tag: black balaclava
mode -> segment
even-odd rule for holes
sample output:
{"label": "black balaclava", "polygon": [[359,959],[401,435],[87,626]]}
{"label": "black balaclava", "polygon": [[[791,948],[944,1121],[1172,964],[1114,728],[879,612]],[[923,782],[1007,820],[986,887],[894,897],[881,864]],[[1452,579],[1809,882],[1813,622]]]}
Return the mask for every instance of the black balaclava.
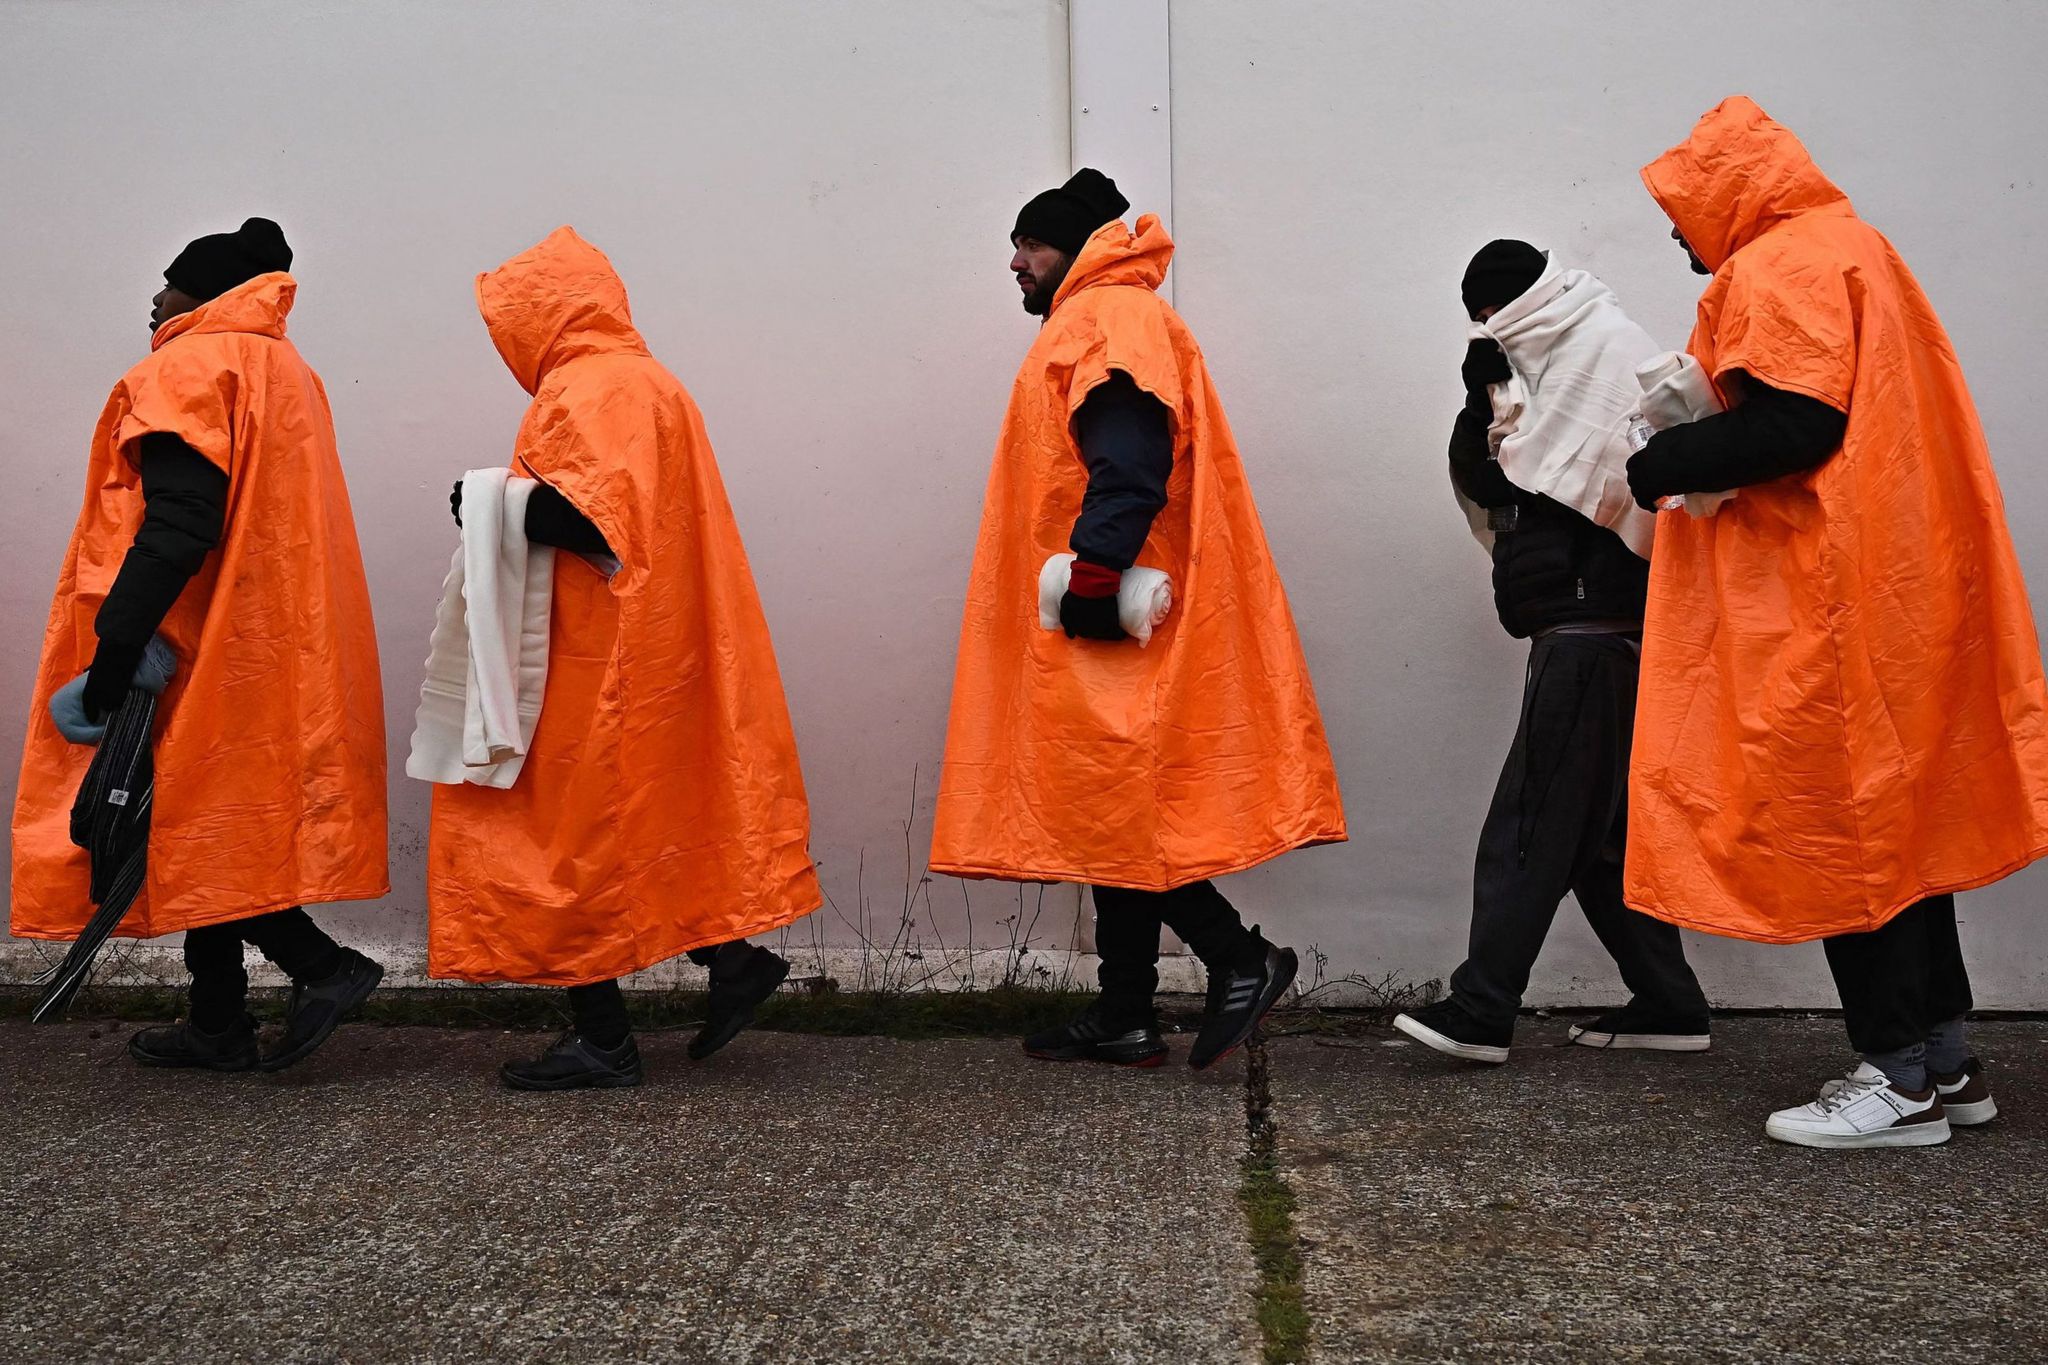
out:
{"label": "black balaclava", "polygon": [[1484,308],[1502,308],[1524,293],[1538,281],[1547,265],[1545,254],[1527,242],[1498,238],[1480,249],[1471,260],[1462,280],[1461,293],[1468,316],[1476,321]]}
{"label": "black balaclava", "polygon": [[1072,256],[1077,255],[1090,236],[1104,225],[1118,219],[1131,206],[1109,177],[1090,167],[1077,171],[1063,186],[1037,195],[1022,208],[1011,235],[1012,242],[1027,236]]}
{"label": "black balaclava", "polygon": [[294,256],[278,224],[265,218],[249,218],[237,231],[200,237],[189,244],[164,272],[166,282],[173,288],[203,302],[214,298],[260,275],[289,269]]}

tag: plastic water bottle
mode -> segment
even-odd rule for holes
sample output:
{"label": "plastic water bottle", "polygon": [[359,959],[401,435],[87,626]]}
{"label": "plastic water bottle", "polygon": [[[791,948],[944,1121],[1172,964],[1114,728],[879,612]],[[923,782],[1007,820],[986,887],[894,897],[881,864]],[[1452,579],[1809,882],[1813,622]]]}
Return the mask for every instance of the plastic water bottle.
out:
{"label": "plastic water bottle", "polygon": [[[1656,431],[1639,411],[1632,416],[1626,430],[1626,440],[1632,455],[1638,453],[1645,448]],[[1667,511],[1680,509],[1686,504],[1683,495],[1669,495],[1659,500],[1659,509]]]}

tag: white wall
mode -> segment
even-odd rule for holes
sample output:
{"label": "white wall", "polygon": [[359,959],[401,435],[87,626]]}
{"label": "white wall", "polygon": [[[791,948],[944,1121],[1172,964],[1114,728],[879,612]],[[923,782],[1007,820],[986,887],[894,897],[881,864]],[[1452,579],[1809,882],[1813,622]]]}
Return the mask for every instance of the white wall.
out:
{"label": "white wall", "polygon": [[[259,212],[282,221],[300,255],[293,335],[333,392],[384,649],[396,774],[448,540],[444,487],[459,469],[503,458],[524,402],[475,319],[470,278],[567,220],[613,254],[649,340],[704,406],[776,636],[809,783],[826,887],[850,917],[860,881],[883,913],[899,900],[913,770],[922,774],[913,846],[921,857],[941,746],[959,604],[989,454],[1011,374],[1032,333],[1004,269],[1015,208],[1068,171],[1067,13],[1048,0],[854,0],[842,4],[16,3],[0,9],[0,257],[10,264],[0,345],[0,631],[0,798],[9,801],[39,632],[80,491],[85,443],[109,385],[142,352],[148,299],[181,243]],[[2048,475],[2031,459],[2022,403],[2041,344],[2044,98],[2029,68],[2048,37],[2048,17],[2020,5],[1728,5],[1706,25],[1696,7],[1608,3],[1542,7],[1176,0],[1170,13],[1178,302],[1202,338],[1239,435],[1305,634],[1346,787],[1354,840],[1233,879],[1229,892],[1282,937],[1329,952],[1332,971],[1444,975],[1462,946],[1472,843],[1514,721],[1520,654],[1491,620],[1484,568],[1441,484],[1461,341],[1455,282],[1470,251],[1493,235],[1523,235],[1604,276],[1652,331],[1682,340],[1696,288],[1634,174],[1720,95],[1744,89],[1789,123],[1914,264],[1949,324],[1983,403],[2028,567],[2048,570]],[[2047,881],[2029,873],[1964,902],[1985,1005],[2048,1004],[2027,903]],[[393,897],[324,917],[410,969],[420,942],[424,789],[393,778]],[[1817,952],[1711,944],[1698,953],[1711,992],[1730,1003],[1827,1003]],[[1569,909],[1537,983],[1543,1000],[1612,998],[1611,972]],[[984,886],[974,896],[978,944],[998,947],[1011,892]],[[949,942],[962,937],[958,887],[933,887]]]}

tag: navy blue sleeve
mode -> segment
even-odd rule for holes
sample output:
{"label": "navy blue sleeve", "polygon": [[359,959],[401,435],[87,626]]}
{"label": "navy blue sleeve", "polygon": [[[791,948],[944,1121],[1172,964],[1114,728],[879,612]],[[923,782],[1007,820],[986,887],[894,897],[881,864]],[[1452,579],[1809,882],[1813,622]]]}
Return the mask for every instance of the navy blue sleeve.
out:
{"label": "navy blue sleeve", "polygon": [[1132,567],[1146,540],[1155,516],[1165,507],[1173,460],[1170,415],[1166,406],[1121,371],[1115,371],[1083,401],[1074,419],[1075,432],[1089,479],[1081,510],[1069,541],[1078,559],[1120,571]]}

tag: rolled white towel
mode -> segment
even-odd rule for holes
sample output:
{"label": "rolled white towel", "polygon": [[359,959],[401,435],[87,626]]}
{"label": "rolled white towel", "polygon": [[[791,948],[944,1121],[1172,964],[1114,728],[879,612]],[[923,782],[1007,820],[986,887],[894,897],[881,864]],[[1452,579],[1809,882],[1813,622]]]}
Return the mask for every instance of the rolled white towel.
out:
{"label": "rolled white towel", "polygon": [[524,515],[535,483],[497,468],[469,471],[463,479],[463,530],[451,560],[431,637],[406,773],[423,781],[509,789],[516,783],[534,735],[545,690],[550,637],[554,549],[526,541]]}
{"label": "rolled white towel", "polygon": [[[1696,358],[1686,353],[1665,352],[1637,366],[1636,377],[1644,395],[1640,411],[1647,424],[1659,431],[1709,416],[1724,410],[1710,380]],[[1689,494],[1664,501],[1667,510],[1680,504],[1695,518],[1712,516],[1736,495],[1734,491]]]}
{"label": "rolled white towel", "polygon": [[[1155,568],[1136,566],[1122,573],[1117,597],[1120,625],[1142,647],[1148,645],[1155,629],[1166,620],[1174,599],[1169,575]],[[1059,606],[1070,584],[1074,554],[1066,553],[1051,556],[1042,569],[1039,584],[1039,618],[1042,629],[1060,630]]]}

